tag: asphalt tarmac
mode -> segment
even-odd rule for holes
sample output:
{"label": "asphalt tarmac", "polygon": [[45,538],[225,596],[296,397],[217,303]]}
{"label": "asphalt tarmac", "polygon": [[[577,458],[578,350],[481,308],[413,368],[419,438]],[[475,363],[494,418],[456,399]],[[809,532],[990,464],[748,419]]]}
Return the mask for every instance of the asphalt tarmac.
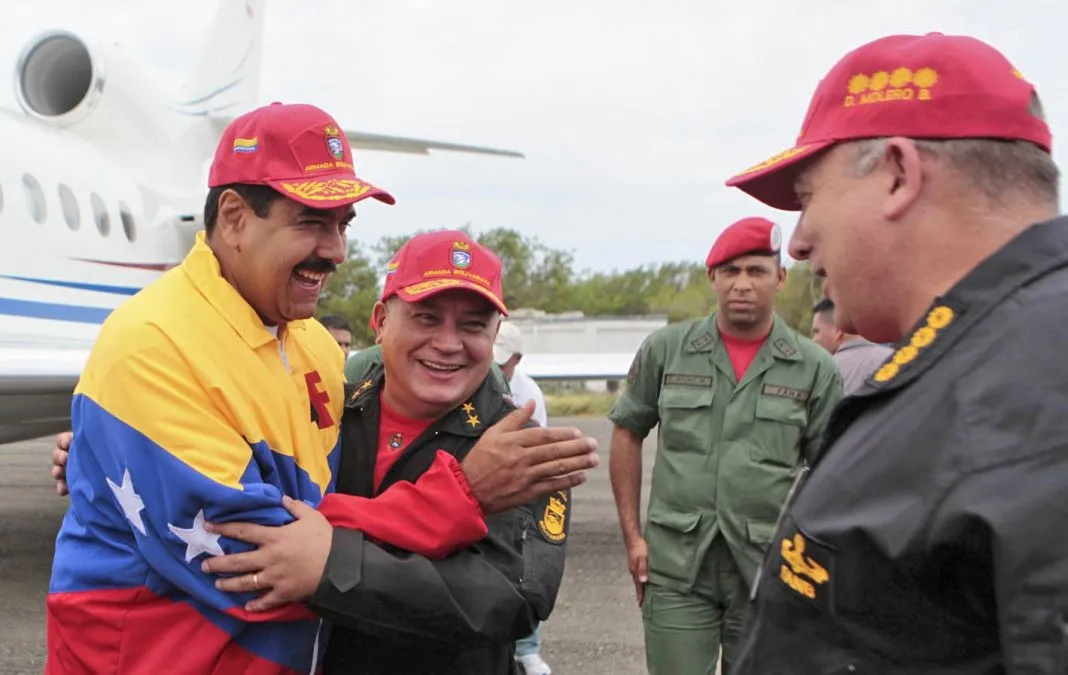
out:
{"label": "asphalt tarmac", "polygon": [[[542,627],[542,654],[556,675],[590,674],[621,675],[646,673],[640,612],[636,604],[616,517],[607,466],[610,425],[601,418],[553,419],[553,424],[578,426],[599,440],[602,460],[587,484],[576,490],[565,578],[553,616]],[[56,495],[50,475],[52,438],[0,446],[0,675],[39,675],[43,669],[45,650],[44,609],[55,536],[64,514],[67,500]],[[647,493],[655,445],[655,432],[645,441],[644,484]]]}

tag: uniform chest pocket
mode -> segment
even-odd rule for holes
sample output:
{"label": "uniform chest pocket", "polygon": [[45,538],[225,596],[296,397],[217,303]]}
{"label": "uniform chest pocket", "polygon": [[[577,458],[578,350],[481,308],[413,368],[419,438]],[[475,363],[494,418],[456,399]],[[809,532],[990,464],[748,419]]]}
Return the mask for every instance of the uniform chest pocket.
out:
{"label": "uniform chest pocket", "polygon": [[791,398],[764,394],[759,397],[755,409],[755,431],[752,441],[752,460],[757,461],[794,467],[800,460],[801,452],[798,446],[808,422],[807,406],[804,402]]}
{"label": "uniform chest pocket", "polygon": [[660,414],[659,435],[662,447],[666,450],[689,452],[707,452],[712,445],[712,406],[714,389],[710,386],[667,385],[662,388],[659,402]]}

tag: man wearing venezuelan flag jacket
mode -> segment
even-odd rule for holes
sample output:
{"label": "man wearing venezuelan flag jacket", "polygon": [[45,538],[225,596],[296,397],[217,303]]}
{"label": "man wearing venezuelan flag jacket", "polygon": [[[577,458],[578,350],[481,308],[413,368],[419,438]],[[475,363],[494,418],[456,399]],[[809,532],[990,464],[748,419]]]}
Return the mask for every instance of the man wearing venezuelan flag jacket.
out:
{"label": "man wearing venezuelan flag jacket", "polygon": [[316,506],[333,485],[342,402],[341,354],[328,332],[312,319],[324,278],[345,258],[345,230],[354,213],[353,204],[370,196],[391,204],[394,198],[354,176],[350,148],[331,117],[310,105],[270,105],[238,118],[224,131],[211,170],[205,218],[206,228],[184,261],[115,311],[104,324],[78,384],[72,407],[73,442],[66,472],[72,501],[58,536],[47,605],[48,673],[311,673],[325,639],[318,618],[292,605],[262,616],[248,615],[240,599],[216,590],[200,568],[202,558],[248,547],[205,531],[205,522],[238,518],[276,526],[293,520],[281,502],[286,495]]}
{"label": "man wearing venezuelan flag jacket", "polygon": [[[353,204],[370,196],[391,204],[393,197],[355,177],[349,144],[333,119],[314,106],[273,104],[235,119],[224,132],[211,169],[203,233],[184,262],[115,311],[106,321],[78,385],[72,407],[73,439],[65,473],[72,501],[58,536],[47,605],[48,675],[75,673],[219,673],[280,674],[317,672],[329,629],[302,605],[280,604],[266,612],[248,612],[260,584],[255,573],[247,593],[228,593],[202,568],[205,560],[254,548],[220,533],[211,524],[239,521],[265,525],[277,532],[322,532],[316,526],[330,520],[315,547],[330,552],[330,524],[360,531],[366,538],[438,555],[481,539],[487,530],[481,512],[515,498],[538,479],[494,462],[504,450],[491,447],[470,464],[443,457],[420,481],[398,484],[372,499],[333,494],[340,453],[339,428],[343,405],[342,352],[313,315],[324,279],[345,257],[347,225],[354,215]],[[404,525],[407,519],[431,522],[434,536],[414,536]]]}

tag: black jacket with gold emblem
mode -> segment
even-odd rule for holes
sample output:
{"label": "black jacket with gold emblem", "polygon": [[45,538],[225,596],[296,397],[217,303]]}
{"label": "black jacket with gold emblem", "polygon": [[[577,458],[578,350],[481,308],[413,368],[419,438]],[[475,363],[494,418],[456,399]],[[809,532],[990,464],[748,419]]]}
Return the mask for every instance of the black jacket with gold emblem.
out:
{"label": "black jacket with gold emblem", "polygon": [[934,304],[886,362],[855,395],[844,400],[832,415],[820,458],[786,510],[759,576],[733,675],[1047,675],[1068,673],[1068,358],[1068,217],[1033,226],[984,261]]}
{"label": "black jacket with gold emblem", "polygon": [[[552,611],[562,578],[570,519],[571,491],[562,491],[517,509],[487,517],[488,535],[475,545],[437,561],[366,540],[360,531],[336,529],[326,569],[310,608],[333,623],[325,664],[326,675],[504,675],[516,673],[513,642],[530,634]],[[414,481],[430,467],[438,450],[444,450],[462,461],[486,429],[514,410],[489,376],[469,402],[441,418],[404,449],[379,486],[379,492],[400,481]],[[385,376],[380,363],[374,363],[361,386],[351,386],[342,422],[343,446],[336,487],[339,493],[372,497],[374,469],[378,448],[379,396]]]}

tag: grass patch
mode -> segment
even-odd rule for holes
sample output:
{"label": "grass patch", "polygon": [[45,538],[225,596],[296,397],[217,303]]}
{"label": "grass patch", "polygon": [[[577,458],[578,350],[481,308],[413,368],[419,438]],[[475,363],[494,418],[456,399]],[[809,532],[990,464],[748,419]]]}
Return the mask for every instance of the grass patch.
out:
{"label": "grass patch", "polygon": [[599,416],[606,415],[618,398],[618,394],[610,393],[583,392],[556,395],[546,394],[545,398],[547,415],[551,417]]}

